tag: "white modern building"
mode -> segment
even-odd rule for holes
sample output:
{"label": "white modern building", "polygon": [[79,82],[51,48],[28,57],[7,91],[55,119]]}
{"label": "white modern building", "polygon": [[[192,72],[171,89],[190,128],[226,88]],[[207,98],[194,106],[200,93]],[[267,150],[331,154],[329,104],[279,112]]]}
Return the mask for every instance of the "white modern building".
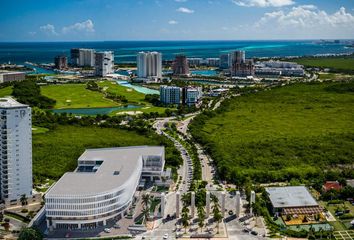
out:
{"label": "white modern building", "polygon": [[113,52],[109,51],[104,51],[106,52],[97,52],[95,55],[95,75],[98,76],[104,77],[108,75],[108,74],[112,74],[114,71],[114,56]]}
{"label": "white modern building", "polygon": [[181,99],[181,90],[179,87],[173,86],[169,86],[161,85],[160,88],[160,102],[167,105],[172,104],[180,104]]}
{"label": "white modern building", "polygon": [[165,160],[164,155],[164,147],[158,146],[138,146],[134,147],[126,147],[99,149],[89,149],[84,152],[78,160],[78,168],[73,172],[69,172],[63,175],[60,179],[48,192],[45,196],[45,208],[47,225],[50,230],[57,229],[86,229],[104,226],[111,221],[115,221],[121,218],[131,204],[136,190],[140,181],[146,179],[157,182],[163,181]]}
{"label": "white modern building", "polygon": [[0,164],[1,168],[0,177],[0,196],[6,205],[11,205],[18,204],[22,194],[29,198],[32,194],[32,139],[31,116],[31,109],[29,106],[19,103],[11,98],[0,98],[0,125],[1,129],[0,138],[0,147],[1,145],[0,156],[1,159]]}
{"label": "white modern building", "polygon": [[24,72],[0,72],[0,83],[10,82],[15,81],[20,81],[25,80],[25,77],[26,73]]}
{"label": "white modern building", "polygon": [[256,75],[261,76],[266,76],[264,75],[273,76],[280,76],[278,75],[284,76],[288,76],[301,77],[305,75],[305,71],[303,66],[293,62],[280,61],[276,61],[270,60],[272,61],[257,62],[256,67]]}
{"label": "white modern building", "polygon": [[160,79],[162,76],[162,57],[161,53],[157,52],[139,52],[137,56],[137,74],[138,78],[145,79]]}
{"label": "white modern building", "polygon": [[184,87],[182,91],[182,98],[183,104],[190,106],[196,105],[198,103],[202,96],[202,87]]}

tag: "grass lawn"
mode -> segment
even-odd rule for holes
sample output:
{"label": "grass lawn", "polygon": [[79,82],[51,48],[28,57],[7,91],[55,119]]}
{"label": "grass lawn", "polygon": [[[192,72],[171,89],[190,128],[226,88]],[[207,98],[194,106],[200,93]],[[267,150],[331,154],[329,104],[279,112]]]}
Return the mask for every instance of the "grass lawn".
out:
{"label": "grass lawn", "polygon": [[303,65],[311,67],[332,68],[330,69],[341,70],[345,70],[354,71],[354,58],[353,56],[351,57],[326,57],[306,58],[301,58],[294,60],[296,62]]}
{"label": "grass lawn", "polygon": [[[101,148],[127,146],[142,145],[161,145],[160,137],[154,134],[148,137],[135,132],[112,128],[85,127],[73,126],[60,126],[54,130],[51,130],[45,133],[33,135],[33,171],[36,184],[37,183],[47,178],[53,179],[57,179],[62,176],[65,172],[74,170],[77,165],[77,158],[88,148]],[[173,148],[169,146],[165,146],[166,150],[166,161]]]}
{"label": "grass lawn", "polygon": [[99,81],[101,82],[97,82],[99,86],[103,88],[105,91],[119,95],[124,96],[125,96],[128,101],[132,103],[140,103],[138,104],[145,103],[143,104],[147,103],[144,101],[145,95],[145,94],[138,92],[135,90],[134,89],[125,87],[120,85],[115,82],[109,81]]}
{"label": "grass lawn", "polygon": [[65,84],[61,85],[49,85],[41,87],[41,91],[42,95],[43,95],[56,100],[57,102],[55,107],[56,109],[75,108],[83,108],[106,107],[110,107],[119,106],[120,104],[113,101],[105,98],[102,93],[91,91],[86,89],[86,84]]}
{"label": "grass lawn", "polygon": [[228,180],[234,180],[248,175],[255,181],[267,182],[277,180],[283,181],[292,178],[309,178],[326,169],[335,167],[339,164],[351,164],[354,157],[354,116],[353,112],[354,100],[354,82],[344,85],[333,83],[299,84],[283,87],[231,99],[224,102],[216,114],[210,116],[203,114],[197,117],[192,123],[191,130],[194,137],[204,144],[216,162],[219,172]]}
{"label": "grass lawn", "polygon": [[12,86],[7,86],[9,87],[1,88],[0,91],[0,97],[10,96],[12,93]]}
{"label": "grass lawn", "polygon": [[330,223],[334,228],[335,232],[336,231],[348,230],[350,227],[350,221],[353,219],[341,219],[335,216],[336,209],[345,207],[350,210],[350,214],[354,214],[354,206],[347,201],[344,202],[344,204],[327,204],[327,202],[320,201],[319,204],[324,207],[331,212],[331,214],[335,217],[337,221],[333,222],[330,222]]}
{"label": "grass lawn", "polygon": [[41,127],[33,126],[32,127],[32,134],[38,134],[45,133],[49,131],[49,129]]}

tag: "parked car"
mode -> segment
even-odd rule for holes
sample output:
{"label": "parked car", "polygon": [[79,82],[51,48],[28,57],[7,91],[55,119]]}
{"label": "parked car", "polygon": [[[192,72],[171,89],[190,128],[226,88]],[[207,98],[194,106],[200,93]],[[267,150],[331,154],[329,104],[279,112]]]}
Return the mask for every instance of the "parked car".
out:
{"label": "parked car", "polygon": [[252,232],[251,230],[251,234],[257,236],[258,234],[259,233],[253,230]]}
{"label": "parked car", "polygon": [[166,234],[168,233],[164,234],[163,239],[168,239],[168,234]]}
{"label": "parked car", "polygon": [[111,232],[111,229],[107,228],[106,229],[105,227],[104,232],[109,233]]}
{"label": "parked car", "polygon": [[116,229],[119,229],[121,227],[117,224],[116,223],[113,227]]}

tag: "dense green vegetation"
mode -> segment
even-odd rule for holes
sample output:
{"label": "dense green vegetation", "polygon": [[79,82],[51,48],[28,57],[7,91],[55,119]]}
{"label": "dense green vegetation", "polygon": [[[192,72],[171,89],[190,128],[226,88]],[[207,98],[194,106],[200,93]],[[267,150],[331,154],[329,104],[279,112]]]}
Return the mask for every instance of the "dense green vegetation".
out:
{"label": "dense green vegetation", "polygon": [[80,108],[101,107],[110,107],[119,106],[120,104],[106,98],[104,96],[102,93],[97,92],[86,89],[86,84],[65,84],[61,85],[52,85],[42,86],[41,88],[43,95],[56,100],[55,108],[59,109],[64,108]]}
{"label": "dense green vegetation", "polygon": [[12,93],[12,86],[8,86],[6,87],[0,88],[0,97],[10,96]]}
{"label": "dense green vegetation", "polygon": [[57,179],[62,176],[65,172],[74,170],[77,165],[77,158],[88,148],[100,148],[141,145],[165,145],[166,154],[166,165],[176,167],[181,163],[180,157],[178,152],[174,147],[172,143],[160,136],[153,133],[139,134],[134,131],[130,131],[114,128],[103,128],[91,126],[79,126],[61,125],[45,133],[33,135],[33,169],[35,182],[48,178]]}
{"label": "dense green vegetation", "polygon": [[15,97],[18,101],[24,104],[27,104],[33,107],[46,108],[46,109],[51,108],[55,105],[56,101],[48,97],[42,95],[40,87],[37,85],[35,81],[27,80],[26,81],[16,82],[15,82],[13,86],[13,90],[11,95]]}
{"label": "dense green vegetation", "polygon": [[335,72],[341,72],[354,73],[354,57],[352,54],[351,56],[339,57],[310,57],[295,59],[294,61],[300,64],[310,67],[329,68],[333,70]]}
{"label": "dense green vegetation", "polygon": [[217,112],[205,112],[194,119],[191,128],[191,132],[195,139],[204,145],[215,161],[220,175],[227,180],[243,184],[247,176],[258,182],[283,181],[294,178],[303,179],[315,179],[322,175],[325,170],[341,171],[348,177],[353,177],[353,170],[348,170],[354,156],[354,116],[353,112],[354,100],[353,88],[354,82],[348,83],[329,83],[297,84],[233,98],[224,102]]}

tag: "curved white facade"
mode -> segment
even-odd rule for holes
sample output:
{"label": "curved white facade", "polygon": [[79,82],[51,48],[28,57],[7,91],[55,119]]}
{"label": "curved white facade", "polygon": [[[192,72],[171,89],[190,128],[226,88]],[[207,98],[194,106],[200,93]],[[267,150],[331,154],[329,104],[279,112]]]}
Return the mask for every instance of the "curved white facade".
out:
{"label": "curved white facade", "polygon": [[[107,221],[120,218],[130,205],[137,187],[141,178],[145,156],[150,156],[151,153],[143,154],[137,154],[137,148],[133,148],[134,154],[127,157],[112,149],[100,151],[115,151],[112,155],[107,157],[109,160],[97,157],[98,151],[93,154],[84,153],[79,160],[79,168],[73,173],[66,173],[53,187],[45,196],[47,225],[51,229],[78,229],[93,228],[106,225]],[[151,155],[155,157],[160,154],[156,153]],[[86,160],[92,158],[94,162]],[[163,154],[159,156],[163,159]],[[69,186],[70,182],[72,182],[72,186]],[[100,188],[105,191],[99,191]],[[142,149],[146,150],[147,146]],[[126,161],[119,161],[123,159]],[[98,161],[100,165],[97,166]]]}

